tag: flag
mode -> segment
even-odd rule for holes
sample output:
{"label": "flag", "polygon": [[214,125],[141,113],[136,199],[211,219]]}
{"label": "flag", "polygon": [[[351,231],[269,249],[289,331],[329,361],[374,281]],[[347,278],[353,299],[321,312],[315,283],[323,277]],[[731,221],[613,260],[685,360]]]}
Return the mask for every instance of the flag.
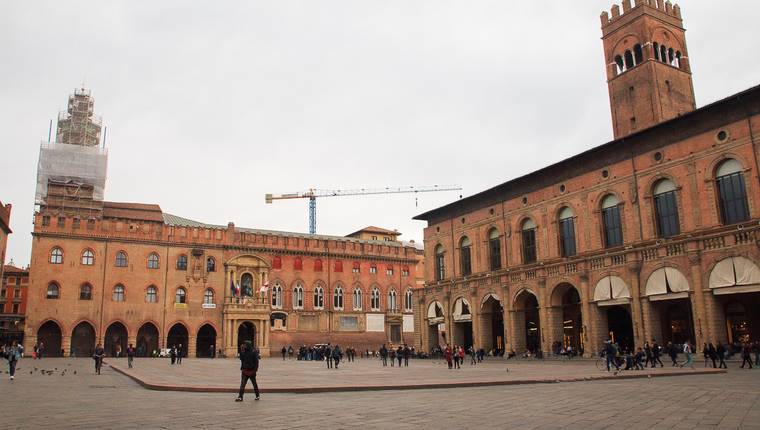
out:
{"label": "flag", "polygon": [[231,281],[230,287],[231,291],[231,294],[233,297],[237,295],[237,291],[234,280],[232,278]]}
{"label": "flag", "polygon": [[241,287],[239,282],[236,282],[235,285],[236,289],[236,293],[239,297],[241,294]]}
{"label": "flag", "polygon": [[268,283],[264,283],[260,288],[260,293],[266,293],[268,290]]}

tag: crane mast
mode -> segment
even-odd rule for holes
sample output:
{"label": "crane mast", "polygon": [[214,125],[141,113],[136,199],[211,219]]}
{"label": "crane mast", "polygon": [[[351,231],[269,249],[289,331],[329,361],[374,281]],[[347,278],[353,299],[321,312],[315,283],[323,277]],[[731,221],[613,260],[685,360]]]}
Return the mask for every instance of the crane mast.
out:
{"label": "crane mast", "polygon": [[306,191],[281,194],[265,194],[265,202],[270,205],[276,200],[305,199],[309,199],[309,234],[316,234],[316,198],[368,195],[422,193],[448,191],[457,191],[463,189],[457,185],[448,185],[444,186],[435,185],[431,186],[414,186],[358,189],[334,190],[328,190],[312,188]]}

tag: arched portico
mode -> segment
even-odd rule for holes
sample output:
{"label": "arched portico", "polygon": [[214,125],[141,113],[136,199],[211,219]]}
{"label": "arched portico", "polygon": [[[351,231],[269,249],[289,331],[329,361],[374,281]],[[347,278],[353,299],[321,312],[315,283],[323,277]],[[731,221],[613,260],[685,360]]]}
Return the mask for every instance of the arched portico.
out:
{"label": "arched portico", "polygon": [[426,326],[427,344],[428,352],[432,353],[435,348],[443,348],[446,343],[445,320],[444,309],[442,305],[439,301],[435,300],[428,304],[426,316]]}
{"label": "arched portico", "polygon": [[452,345],[462,346],[466,349],[470,348],[473,344],[473,322],[472,313],[469,301],[465,297],[460,297],[455,300],[452,310],[452,330],[451,341]]}
{"label": "arched portico", "polygon": [[733,343],[741,343],[757,341],[760,337],[760,268],[750,259],[740,256],[735,256],[720,260],[714,266],[710,273],[709,282],[709,288],[715,303],[716,319],[725,323],[725,330],[717,330],[718,341]]}
{"label": "arched portico", "polygon": [[617,343],[623,350],[634,351],[635,341],[634,337],[630,289],[623,279],[614,275],[608,275],[599,280],[594,289],[593,299],[597,309],[599,332],[593,341],[598,348],[608,339]]}
{"label": "arched portico", "polygon": [[521,290],[515,295],[511,315],[513,329],[511,334],[513,349],[518,354],[528,353],[535,354],[541,351],[541,322],[539,312],[539,302],[537,296],[530,290],[526,288]]}
{"label": "arched portico", "polygon": [[654,340],[664,346],[668,341],[678,345],[686,341],[695,342],[695,337],[692,308],[692,304],[689,296],[690,286],[688,281],[681,271],[674,267],[667,266],[654,270],[647,279],[645,291],[648,300],[644,303],[645,313],[649,314],[649,341]]}
{"label": "arched portico", "polygon": [[493,350],[494,355],[499,355],[503,354],[505,349],[504,328],[504,310],[501,299],[495,293],[489,293],[481,300],[479,316],[480,330],[480,346],[487,352]]}
{"label": "arched portico", "polygon": [[550,297],[550,306],[548,310],[549,326],[546,333],[550,335],[552,342],[553,353],[557,354],[564,349],[572,348],[572,351],[577,354],[585,348],[585,339],[584,335],[580,293],[576,287],[570,283],[564,282],[555,286]]}

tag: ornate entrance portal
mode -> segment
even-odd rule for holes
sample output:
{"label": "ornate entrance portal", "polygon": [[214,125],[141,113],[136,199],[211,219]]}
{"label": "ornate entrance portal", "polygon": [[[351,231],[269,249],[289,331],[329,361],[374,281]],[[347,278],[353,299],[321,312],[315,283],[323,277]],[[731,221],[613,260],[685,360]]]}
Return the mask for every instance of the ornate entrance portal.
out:
{"label": "ornate entrance portal", "polygon": [[255,255],[245,254],[233,258],[225,264],[225,296],[223,314],[224,318],[223,335],[223,349],[226,357],[236,357],[240,346],[244,341],[249,340],[259,349],[262,356],[269,356],[269,342],[271,303],[269,299],[268,280],[269,265],[261,258]]}

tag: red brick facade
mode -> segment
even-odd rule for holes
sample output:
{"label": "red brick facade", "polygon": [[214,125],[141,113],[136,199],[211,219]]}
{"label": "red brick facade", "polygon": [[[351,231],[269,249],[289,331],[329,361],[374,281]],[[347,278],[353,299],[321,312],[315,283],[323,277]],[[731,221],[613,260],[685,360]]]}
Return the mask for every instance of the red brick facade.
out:
{"label": "red brick facade", "polygon": [[[447,342],[504,350],[546,352],[570,346],[588,353],[598,352],[604,340],[611,336],[629,348],[654,339],[661,343],[746,341],[760,339],[760,284],[759,253],[760,187],[758,180],[758,148],[760,132],[760,86],[695,111],[679,9],[667,3],[637,0],[634,7],[626,0],[622,16],[616,5],[610,19],[607,13],[602,14],[605,52],[607,60],[639,43],[651,52],[663,29],[671,35],[670,44],[681,52],[680,67],[665,64],[642,52],[641,62],[616,76],[610,68],[610,97],[614,121],[636,114],[638,127],[615,126],[616,140],[517,179],[418,216],[429,223],[425,229],[426,283],[420,294],[423,345],[430,349]],[[619,88],[635,84],[635,94],[647,94],[645,103],[618,96]],[[662,88],[663,77],[671,81],[672,92]],[[642,122],[640,111],[657,112]]]}
{"label": "red brick facade", "polygon": [[29,275],[29,271],[9,265],[5,265],[2,277],[2,285],[0,291],[0,342],[4,343],[8,343],[13,340],[22,341],[24,329],[24,316],[26,312],[26,307],[28,291]]}

